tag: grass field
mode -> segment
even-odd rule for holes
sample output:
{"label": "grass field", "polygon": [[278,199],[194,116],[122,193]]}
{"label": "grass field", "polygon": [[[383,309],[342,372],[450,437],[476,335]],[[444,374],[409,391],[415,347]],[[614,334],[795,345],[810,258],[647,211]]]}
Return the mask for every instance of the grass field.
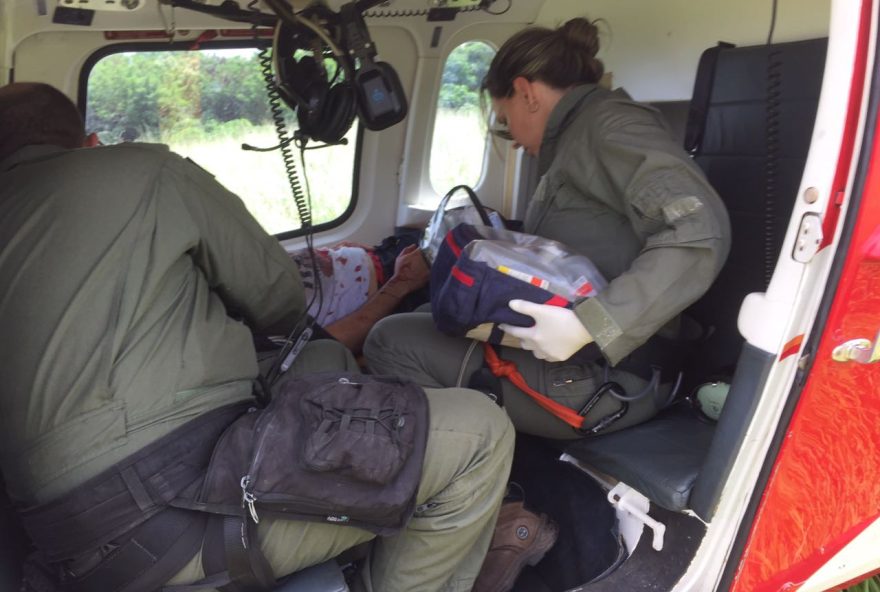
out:
{"label": "grass field", "polygon": [[431,184],[437,193],[441,195],[454,186],[460,184],[475,186],[479,181],[482,174],[486,146],[485,131],[486,125],[482,115],[476,110],[464,110],[460,111],[440,110],[437,114],[431,150],[430,171]]}
{"label": "grass field", "polygon": [[[245,143],[259,147],[269,147],[279,144],[274,129],[270,125],[252,129],[236,137],[217,137],[208,141],[194,142],[167,142],[172,150],[190,158],[215,176],[219,182],[241,197],[250,211],[268,232],[275,234],[299,228],[300,224],[280,151],[260,152],[241,150],[241,144]],[[349,145],[306,151],[306,171],[312,198],[312,217],[314,225],[332,220],[344,212],[351,198],[356,132],[354,128],[349,133]],[[292,148],[301,184],[305,190],[302,164],[299,159],[299,150]]]}
{"label": "grass field", "polygon": [[[268,232],[275,234],[299,228],[300,223],[279,151],[259,152],[241,150],[241,143],[262,147],[276,146],[278,142],[273,126],[246,127],[213,136],[209,139],[196,141],[169,137],[156,140],[169,145],[172,150],[190,158],[215,176],[219,182],[242,198],[249,210]],[[458,112],[442,110],[438,113],[431,150],[430,179],[438,197],[456,184],[476,185],[482,173],[485,145],[485,124],[477,111]],[[352,192],[353,161],[356,148],[356,127],[348,133],[349,144],[306,152],[307,175],[312,197],[312,218],[314,224],[330,221],[341,215],[348,205]],[[301,183],[306,187],[298,150],[293,148]]]}

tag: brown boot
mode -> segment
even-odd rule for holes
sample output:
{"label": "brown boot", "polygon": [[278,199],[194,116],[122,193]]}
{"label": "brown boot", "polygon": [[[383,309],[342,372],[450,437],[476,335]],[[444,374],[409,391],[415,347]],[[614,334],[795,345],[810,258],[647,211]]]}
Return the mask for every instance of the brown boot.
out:
{"label": "brown boot", "polygon": [[557,540],[558,528],[545,514],[536,514],[524,508],[522,501],[503,502],[499,515],[491,544],[473,588],[473,592],[505,592],[511,589],[522,569],[527,565],[536,565]]}

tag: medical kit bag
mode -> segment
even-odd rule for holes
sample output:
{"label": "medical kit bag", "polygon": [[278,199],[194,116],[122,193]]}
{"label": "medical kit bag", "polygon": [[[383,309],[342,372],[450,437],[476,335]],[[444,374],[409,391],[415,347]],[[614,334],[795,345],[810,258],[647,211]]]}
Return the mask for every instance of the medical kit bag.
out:
{"label": "medical kit bag", "polygon": [[[448,232],[431,267],[431,297],[433,318],[439,331],[456,336],[463,336],[484,323],[532,326],[532,318],[513,311],[507,306],[511,299],[520,299],[538,303],[572,308],[577,301],[594,296],[607,286],[607,282],[589,258],[574,252],[563,244],[543,237],[485,226],[460,224]],[[503,334],[496,326],[484,341],[500,344]]]}

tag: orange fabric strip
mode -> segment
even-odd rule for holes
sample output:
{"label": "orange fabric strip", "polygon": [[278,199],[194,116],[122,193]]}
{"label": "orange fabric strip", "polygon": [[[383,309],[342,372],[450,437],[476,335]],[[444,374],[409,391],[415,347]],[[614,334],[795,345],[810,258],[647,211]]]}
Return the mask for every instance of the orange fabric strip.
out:
{"label": "orange fabric strip", "polygon": [[582,427],[585,421],[585,417],[581,416],[574,410],[555,401],[531,388],[518,370],[514,363],[500,358],[490,343],[484,343],[484,357],[488,367],[494,376],[507,379],[518,388],[533,399],[537,404],[572,427],[578,429]]}

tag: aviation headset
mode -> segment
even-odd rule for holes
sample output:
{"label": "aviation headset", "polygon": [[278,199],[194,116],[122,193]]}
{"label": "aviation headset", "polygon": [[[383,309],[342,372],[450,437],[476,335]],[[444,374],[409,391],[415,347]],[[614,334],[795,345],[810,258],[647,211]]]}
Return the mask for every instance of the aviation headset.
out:
{"label": "aviation headset", "polygon": [[279,1],[267,2],[279,16],[273,42],[273,60],[277,87],[282,98],[297,114],[300,137],[330,144],[342,143],[344,136],[359,115],[366,128],[376,131],[387,128],[403,120],[407,111],[407,103],[397,74],[389,64],[372,60],[377,53],[360,11],[353,2],[342,6],[338,14],[322,3],[315,3],[296,15],[285,5],[276,8]]}

